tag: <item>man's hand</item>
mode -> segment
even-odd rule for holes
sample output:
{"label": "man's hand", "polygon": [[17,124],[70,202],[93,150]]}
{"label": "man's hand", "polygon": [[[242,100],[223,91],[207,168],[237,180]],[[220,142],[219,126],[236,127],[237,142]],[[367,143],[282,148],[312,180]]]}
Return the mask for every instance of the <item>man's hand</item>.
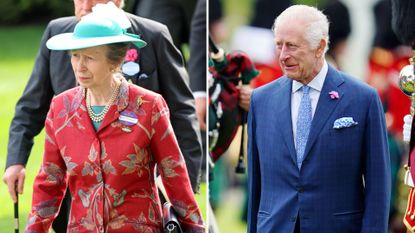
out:
{"label": "man's hand", "polygon": [[197,116],[199,121],[200,129],[204,131],[206,131],[206,97],[199,97],[195,98]]}
{"label": "man's hand", "polygon": [[[18,201],[17,200],[17,198],[16,187],[18,193],[21,194],[23,193],[24,182],[25,178],[25,167],[22,165],[12,165],[6,169],[5,173],[3,177],[3,182],[8,186],[8,190],[11,197],[14,202]],[[17,188],[16,186],[17,183]]]}
{"label": "man's hand", "polygon": [[404,119],[403,117],[404,122],[403,129],[403,141],[408,143],[410,142],[411,132],[412,116],[408,114],[409,115],[405,115]]}
{"label": "man's hand", "polygon": [[246,111],[249,111],[250,101],[250,99],[253,89],[250,85],[241,85],[243,86],[238,86],[239,92],[240,90],[239,99],[239,106]]}

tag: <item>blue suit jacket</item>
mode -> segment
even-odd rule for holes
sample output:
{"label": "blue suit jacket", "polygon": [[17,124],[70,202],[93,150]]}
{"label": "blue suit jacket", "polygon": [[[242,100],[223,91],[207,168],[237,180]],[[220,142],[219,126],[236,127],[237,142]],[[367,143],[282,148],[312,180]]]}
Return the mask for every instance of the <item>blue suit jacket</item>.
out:
{"label": "blue suit jacket", "polygon": [[[367,85],[329,66],[328,74],[324,83],[313,119],[301,170],[297,168],[291,116],[291,96],[292,80],[284,77],[255,90],[252,95],[248,121],[248,153],[249,159],[248,170],[249,187],[248,232],[271,233],[289,233],[293,232],[297,216],[299,216],[301,225],[301,233],[349,233],[366,232],[387,233],[387,227],[391,186],[387,136],[384,115],[380,100],[375,90]],[[343,117],[352,117],[358,124],[354,126],[340,129],[333,129],[334,120]],[[329,91],[338,91],[339,99],[330,99]]]}

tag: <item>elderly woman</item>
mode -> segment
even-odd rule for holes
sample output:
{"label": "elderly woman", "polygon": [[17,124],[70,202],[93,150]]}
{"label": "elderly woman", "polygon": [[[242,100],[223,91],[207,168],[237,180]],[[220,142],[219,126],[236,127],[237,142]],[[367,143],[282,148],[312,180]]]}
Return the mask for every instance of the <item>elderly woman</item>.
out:
{"label": "elderly woman", "polygon": [[204,224],[192,191],[185,164],[169,121],[169,111],[162,97],[155,93],[128,83],[119,72],[130,42],[142,48],[147,44],[137,36],[125,32],[118,23],[108,18],[90,15],[83,18],[76,26],[73,33],[60,34],[51,38],[47,43],[47,47],[52,50],[70,50],[72,66],[79,86],[54,97],[45,123],[46,135],[43,163],[34,183],[33,202],[25,232],[48,232],[57,213],[68,185],[72,197],[71,212],[68,225],[68,232],[162,232],[162,210],[155,181],[155,171],[157,167],[170,200],[183,226],[190,232],[204,232]]}

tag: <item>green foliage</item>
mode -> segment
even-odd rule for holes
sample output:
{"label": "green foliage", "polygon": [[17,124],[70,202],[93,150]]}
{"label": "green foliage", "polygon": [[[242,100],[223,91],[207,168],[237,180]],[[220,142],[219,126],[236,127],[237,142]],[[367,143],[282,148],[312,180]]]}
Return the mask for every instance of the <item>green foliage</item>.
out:
{"label": "green foliage", "polygon": [[52,13],[53,11],[53,18],[64,16],[72,15],[74,14],[74,10],[73,1],[69,0],[63,0],[65,1],[59,0],[44,0],[44,2],[49,4],[50,10]]}
{"label": "green foliage", "polygon": [[73,2],[69,0],[5,0],[0,0],[0,23],[3,24],[15,23],[24,22],[37,21],[41,19],[49,19],[66,15],[73,15]]}
{"label": "green foliage", "polygon": [[21,10],[18,10],[18,7],[19,3],[13,0],[4,0],[0,1],[0,22],[13,22],[17,20],[20,16],[20,14]]}
{"label": "green foliage", "polygon": [[[41,26],[0,27],[0,98],[2,101],[2,108],[0,108],[0,171],[4,171],[6,160],[8,136],[8,131],[12,117],[13,117],[15,104],[22,93],[30,74],[33,66],[35,57],[42,33],[46,25]],[[19,197],[20,222],[22,231],[26,222],[31,203],[33,179],[39,169],[42,156],[44,133],[35,138],[35,144],[26,171],[26,176],[24,194]],[[0,232],[13,232],[13,204],[8,194],[6,185],[1,182],[0,187],[0,199],[2,203],[0,214]]]}
{"label": "green foliage", "polygon": [[327,0],[294,0],[293,2],[296,4],[303,4],[316,7],[320,9],[324,6],[326,6],[324,5],[330,1]]}

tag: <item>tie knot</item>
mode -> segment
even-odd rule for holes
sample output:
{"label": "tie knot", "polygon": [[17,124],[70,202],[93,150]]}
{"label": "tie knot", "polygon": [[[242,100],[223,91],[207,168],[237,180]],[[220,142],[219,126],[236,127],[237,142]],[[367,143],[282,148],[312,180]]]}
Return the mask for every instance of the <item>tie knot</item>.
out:
{"label": "tie knot", "polygon": [[305,94],[309,94],[310,88],[310,87],[306,85],[305,84],[302,88],[303,93]]}

